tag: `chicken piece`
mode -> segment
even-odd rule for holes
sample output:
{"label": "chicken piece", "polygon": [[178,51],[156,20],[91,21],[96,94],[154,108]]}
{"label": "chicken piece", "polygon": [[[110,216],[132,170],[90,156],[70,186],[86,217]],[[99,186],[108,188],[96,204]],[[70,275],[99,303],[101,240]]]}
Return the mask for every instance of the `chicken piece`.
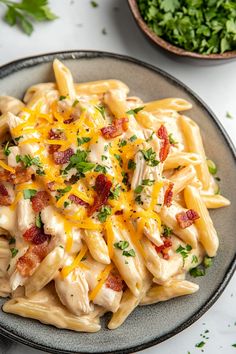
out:
{"label": "chicken piece", "polygon": [[87,245],[92,256],[95,260],[104,264],[108,264],[110,263],[110,259],[107,245],[103,237],[103,236],[102,232],[94,230],[85,230],[84,229],[83,238]]}
{"label": "chicken piece", "polygon": [[[108,142],[107,142],[102,136],[97,139],[97,143],[91,144],[89,150],[90,148],[89,158],[88,158],[90,162],[99,164],[108,168],[108,172],[110,175],[114,175],[114,173],[112,167],[112,162],[110,158],[109,149],[104,149]],[[104,156],[106,157],[101,157]]]}
{"label": "chicken piece", "polygon": [[78,267],[65,278],[63,280],[60,273],[55,279],[55,285],[56,291],[63,305],[64,305],[74,314],[79,316],[84,314],[88,314],[92,311],[92,307],[90,306],[90,302],[88,294],[89,292],[89,288],[84,272]]}
{"label": "chicken piece", "polygon": [[4,114],[10,112],[17,115],[22,109],[25,106],[24,103],[17,99],[13,97],[9,96],[0,96],[0,114]]}
{"label": "chicken piece", "polygon": [[[115,312],[118,310],[123,291],[116,291],[112,289],[107,287],[106,282],[105,282],[97,294],[93,301],[93,303],[103,307],[104,308],[108,311]],[[85,274],[89,287],[89,289],[92,291],[98,283],[97,279],[98,277],[105,268],[105,265],[102,264],[97,262],[90,257],[87,257],[84,263],[89,268],[85,270]]]}
{"label": "chicken piece", "polygon": [[14,167],[20,166],[20,163],[16,162],[16,156],[19,155],[20,155],[20,150],[18,146],[11,146],[13,147],[9,147],[10,153],[7,158],[8,164],[9,166]]}
{"label": "chicken piece", "polygon": [[23,232],[21,233],[23,234],[26,230],[30,229],[34,224],[35,226],[35,214],[32,207],[32,203],[31,203],[30,199],[23,199],[23,198],[19,200],[17,207],[17,222],[19,231]]}
{"label": "chicken piece", "polygon": [[[57,212],[53,206],[48,206],[42,210],[41,213],[42,222],[44,223],[44,233],[53,236],[54,238],[55,245],[63,245],[65,248],[67,241],[67,236],[65,230],[65,225],[63,220]],[[72,228],[72,236],[73,240],[71,250],[70,248],[70,253],[75,253],[79,251],[81,247],[81,237],[80,230],[75,228]]]}

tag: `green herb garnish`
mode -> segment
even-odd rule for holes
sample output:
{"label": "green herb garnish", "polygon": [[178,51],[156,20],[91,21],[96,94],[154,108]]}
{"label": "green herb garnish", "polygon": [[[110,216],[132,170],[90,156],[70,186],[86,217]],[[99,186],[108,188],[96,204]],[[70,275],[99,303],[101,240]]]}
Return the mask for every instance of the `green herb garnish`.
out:
{"label": "green herb garnish", "polygon": [[123,146],[127,145],[127,141],[123,139],[121,140],[120,140],[118,145],[119,147],[123,147]]}
{"label": "green herb garnish", "polygon": [[119,185],[117,185],[114,189],[110,191],[109,199],[114,200],[114,199],[117,200],[119,199],[120,192],[121,190],[121,186]]}
{"label": "green herb garnish", "polygon": [[80,146],[90,141],[91,139],[92,138],[86,137],[80,137],[82,138],[78,137],[77,140],[78,146]]}
{"label": "green herb garnish", "polygon": [[65,100],[67,97],[67,96],[62,95],[59,97],[59,101]]}
{"label": "green herb garnish", "polygon": [[135,253],[134,249],[131,249],[127,251],[125,249],[122,253],[122,255],[128,257],[135,257],[136,254]]}
{"label": "green herb garnish", "polygon": [[212,266],[213,262],[213,258],[206,256],[205,256],[203,260],[203,264],[205,268],[208,268]]}
{"label": "green herb garnish", "polygon": [[36,195],[37,191],[38,190],[30,189],[25,189],[27,190],[23,190],[23,193],[24,199],[30,199],[34,196]]}
{"label": "green herb garnish", "polygon": [[171,132],[168,137],[169,137],[169,142],[171,145],[175,145],[179,143],[173,138],[173,134]]}
{"label": "green herb garnish", "polygon": [[38,228],[42,228],[43,225],[41,217],[41,213],[39,213],[36,217],[36,222],[35,223]]}
{"label": "green herb garnish", "polygon": [[204,268],[203,268],[199,266],[196,267],[191,269],[190,268],[189,274],[190,272],[190,275],[194,277],[205,276],[206,273]]}
{"label": "green herb garnish", "polygon": [[120,241],[116,243],[114,243],[114,247],[119,249],[123,250],[129,247],[129,242],[127,241]]}
{"label": "green herb garnish", "polygon": [[138,185],[135,189],[134,191],[136,194],[140,194],[142,191],[144,187],[142,185]]}
{"label": "green herb garnish", "polygon": [[153,167],[158,165],[161,162],[157,160],[156,159],[156,152],[151,148],[147,149],[149,150],[141,150],[142,153],[144,158],[147,162],[148,165]]}
{"label": "green herb garnish", "polygon": [[143,180],[142,181],[142,185],[151,186],[154,184],[155,180],[145,179]]}
{"label": "green herb garnish", "polygon": [[5,155],[5,156],[9,156],[11,152],[11,150],[9,148],[10,141],[8,141],[4,147],[3,151]]}
{"label": "green herb garnish", "polygon": [[128,162],[128,169],[133,170],[136,168],[136,163],[132,160],[130,159]]}
{"label": "green herb garnish", "polygon": [[79,101],[78,99],[75,99],[72,105],[73,108],[77,106],[76,105],[80,102]]}
{"label": "green herb garnish", "polygon": [[186,247],[184,247],[180,245],[179,246],[176,250],[176,253],[182,254],[181,255],[183,259],[183,264],[185,263],[185,259],[188,257],[189,253],[192,249],[191,245],[188,245],[187,243]]}
{"label": "green herb garnish", "polygon": [[144,106],[140,107],[138,107],[134,109],[132,109],[126,112],[126,114],[133,115],[137,114],[139,112],[144,109]]}
{"label": "green herb garnish", "polygon": [[104,223],[109,215],[111,215],[111,207],[106,205],[103,205],[99,213],[98,214],[98,218],[101,223]]}
{"label": "green herb garnish", "polygon": [[163,236],[168,237],[173,233],[173,230],[169,227],[165,225],[162,225],[163,229]]}
{"label": "green herb garnish", "polygon": [[135,135],[132,136],[128,139],[132,142],[134,142],[137,138],[137,136]]}
{"label": "green herb garnish", "polygon": [[217,172],[217,167],[216,165],[212,160],[208,159],[206,160],[209,172],[213,175],[215,175]]}
{"label": "green herb garnish", "polygon": [[105,120],[105,107],[101,105],[97,106],[94,107],[100,112],[100,113]]}
{"label": "green herb garnish", "polygon": [[11,237],[8,242],[9,242],[9,246],[10,245],[15,243],[15,238],[13,237]]}
{"label": "green herb garnish", "polygon": [[193,254],[191,263],[198,263],[198,258],[195,254],[194,256]]}
{"label": "green herb garnish", "polygon": [[99,164],[95,167],[94,171],[96,172],[100,172],[104,174],[108,173],[107,172],[108,167],[107,166],[103,166]]}
{"label": "green herb garnish", "polygon": [[191,52],[197,52],[201,54],[207,54],[223,53],[230,50],[235,50],[236,46],[235,38],[236,34],[235,9],[235,2],[227,0],[224,1],[220,0],[205,1],[201,0],[152,0],[148,1],[144,0],[138,0],[137,2],[142,16],[144,20],[154,33],[161,37],[170,43]]}
{"label": "green herb garnish", "polygon": [[3,19],[11,26],[18,25],[21,29],[25,33],[30,36],[34,29],[32,23],[32,19],[36,21],[49,21],[54,20],[58,17],[54,14],[52,12],[48,6],[48,0],[21,0],[20,2],[16,2],[9,0],[0,0],[0,3],[7,5],[7,11]]}
{"label": "green herb garnish", "polygon": [[98,3],[95,1],[90,1],[91,6],[94,8],[98,7]]}
{"label": "green herb garnish", "polygon": [[202,340],[201,342],[196,344],[195,347],[200,348],[202,348],[205,344],[204,340],[203,342]]}
{"label": "green herb garnish", "polygon": [[34,165],[35,166],[40,167],[38,168],[42,168],[42,165],[39,158],[37,157],[33,158],[29,155],[23,155],[25,156],[17,155],[16,157],[16,161],[17,163],[22,162],[25,168],[27,168]]}
{"label": "green herb garnish", "polygon": [[13,258],[17,255],[18,251],[18,249],[14,248],[10,248],[11,254],[12,254],[12,258]]}

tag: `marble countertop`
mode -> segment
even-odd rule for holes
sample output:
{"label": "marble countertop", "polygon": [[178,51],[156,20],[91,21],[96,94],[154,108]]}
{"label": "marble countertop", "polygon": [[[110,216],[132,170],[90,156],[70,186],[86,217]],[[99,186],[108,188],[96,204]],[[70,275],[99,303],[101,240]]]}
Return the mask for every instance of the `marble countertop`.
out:
{"label": "marble countertop", "polygon": [[[59,19],[52,23],[43,23],[35,25],[35,31],[32,36],[28,37],[15,28],[10,28],[1,21],[0,32],[0,65],[22,57],[55,51],[83,49],[101,50],[128,55],[142,60],[157,66],[178,78],[194,90],[210,107],[216,114],[236,146],[236,61],[227,62],[222,65],[205,65],[169,56],[153,47],[142,35],[136,25],[130,13],[126,0],[96,0],[99,5],[96,9],[92,7],[89,0],[51,0],[50,4],[54,12],[58,13]],[[236,274],[234,276],[220,298],[205,315],[194,324],[179,334],[159,345],[140,352],[144,354],[190,354],[196,354],[202,351],[206,354],[230,354],[236,353],[236,349],[231,345],[236,343]],[[0,354],[38,354],[43,352],[10,341],[0,336]],[[206,343],[203,348],[196,348],[195,345],[203,340]],[[231,120],[225,116],[228,110],[235,118]],[[4,14],[4,9],[0,4],[0,17]]]}

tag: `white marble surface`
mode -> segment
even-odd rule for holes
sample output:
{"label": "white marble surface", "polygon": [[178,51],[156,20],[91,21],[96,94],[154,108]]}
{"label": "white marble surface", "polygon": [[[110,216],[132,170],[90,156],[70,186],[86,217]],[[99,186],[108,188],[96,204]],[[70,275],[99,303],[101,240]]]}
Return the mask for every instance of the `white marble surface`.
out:
{"label": "white marble surface", "polygon": [[[93,8],[88,0],[50,0],[52,9],[61,17],[55,22],[47,24],[43,23],[35,26],[35,31],[31,37],[27,37],[17,29],[10,28],[1,21],[0,26],[0,65],[22,57],[53,51],[77,49],[89,49],[109,51],[129,55],[155,65],[165,70],[184,82],[203,98],[217,115],[236,145],[236,61],[229,62],[222,65],[204,66],[170,57],[152,47],[138,30],[129,11],[126,0],[97,0],[99,7]],[[212,308],[199,320],[195,324],[171,339],[155,347],[143,351],[144,354],[189,354],[201,353],[201,349],[195,348],[195,344],[201,341],[205,330],[209,330],[208,338],[203,349],[205,354],[230,354],[236,353],[236,348],[232,347],[236,340],[236,276],[234,276],[224,293]],[[17,344],[4,341],[0,338],[0,354],[34,354],[42,352]],[[230,112],[235,118],[231,119],[226,118],[226,111]],[[0,6],[0,18],[5,10]],[[108,31],[106,35],[102,34],[103,27]]]}

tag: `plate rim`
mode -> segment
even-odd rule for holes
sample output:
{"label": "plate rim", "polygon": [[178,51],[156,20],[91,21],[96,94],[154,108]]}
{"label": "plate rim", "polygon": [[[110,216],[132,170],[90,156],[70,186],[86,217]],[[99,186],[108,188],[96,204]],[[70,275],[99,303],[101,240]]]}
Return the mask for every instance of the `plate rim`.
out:
{"label": "plate rim", "polygon": [[[185,91],[206,110],[212,120],[223,136],[236,163],[236,149],[231,139],[220,121],[206,103],[190,88],[180,80],[160,68],[130,56],[105,51],[89,50],[70,50],[66,51],[58,51],[45,53],[21,58],[10,62],[0,66],[0,79],[4,78],[18,71],[52,61],[56,57],[62,60],[75,59],[82,59],[110,58],[138,65],[159,74],[170,81],[179,86]],[[126,354],[140,351],[158,344],[178,334],[198,320],[204,313],[210,309],[223,292],[233,275],[236,269],[236,253],[235,256],[232,260],[226,271],[225,276],[213,295],[202,305],[198,312],[196,312],[188,319],[184,321],[173,330],[163,335],[148,342],[139,345],[131,346],[121,350],[120,349],[108,353],[112,354]],[[0,324],[1,334],[6,337],[23,344],[44,351],[57,354],[69,354],[76,353],[71,351],[53,348],[38,343],[32,339],[26,339],[14,333],[3,327],[3,324]],[[87,354],[90,352],[76,352],[79,354]],[[99,353],[108,354],[105,350]]]}

